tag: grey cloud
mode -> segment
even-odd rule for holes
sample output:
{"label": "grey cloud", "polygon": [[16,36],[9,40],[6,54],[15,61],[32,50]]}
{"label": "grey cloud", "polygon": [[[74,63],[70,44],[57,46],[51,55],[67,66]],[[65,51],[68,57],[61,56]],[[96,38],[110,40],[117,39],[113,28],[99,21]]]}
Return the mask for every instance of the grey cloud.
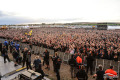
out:
{"label": "grey cloud", "polygon": [[18,24],[29,23],[34,22],[34,20],[26,18],[23,17],[15,16],[17,14],[13,13],[5,13],[1,11],[0,12],[0,25],[11,24]]}
{"label": "grey cloud", "polygon": [[4,14],[1,10],[0,13],[0,17],[3,17],[8,15]]}
{"label": "grey cloud", "polygon": [[5,14],[4,12],[0,11],[0,25],[11,24],[18,24],[31,23],[55,23],[59,22],[57,23],[64,22],[68,22],[66,21],[70,22],[74,22],[78,21],[76,22],[81,21],[86,19],[82,17],[80,18],[69,18],[65,19],[65,18],[58,19],[54,18],[56,19],[52,18],[54,19],[48,19],[44,18],[34,19],[24,17],[14,16],[17,14],[13,13],[7,13]]}
{"label": "grey cloud", "polygon": [[23,17],[16,16],[15,17],[16,13],[5,13],[1,11],[0,12],[0,25],[3,24],[1,25],[8,24],[17,24],[30,23],[52,23],[64,21],[72,21],[70,22],[78,20],[83,20],[83,18],[73,18],[63,19],[65,18],[61,19],[53,19],[55,18],[51,19],[48,19],[44,18],[34,19]]}
{"label": "grey cloud", "polygon": [[10,24],[19,24],[28,23],[35,22],[29,19],[20,18],[14,17],[3,17],[5,18],[0,18],[0,23],[1,25]]}
{"label": "grey cloud", "polygon": [[[15,13],[5,13],[1,11],[0,12],[0,25],[4,25],[7,24],[5,25],[14,24],[18,24],[31,23],[57,23],[58,22],[59,23],[63,21],[64,22],[68,22],[66,21],[71,22],[83,22],[87,20],[88,19],[83,17],[79,18],[71,18],[63,19],[65,18],[61,19],[63,18],[59,19],[53,19],[55,18],[51,19],[41,18],[37,19],[33,19],[26,17],[14,16],[17,14]],[[113,20],[109,21],[111,20],[106,20],[106,22],[110,22],[108,21],[113,22],[117,22],[115,21],[120,22],[120,21],[118,18],[117,20]]]}

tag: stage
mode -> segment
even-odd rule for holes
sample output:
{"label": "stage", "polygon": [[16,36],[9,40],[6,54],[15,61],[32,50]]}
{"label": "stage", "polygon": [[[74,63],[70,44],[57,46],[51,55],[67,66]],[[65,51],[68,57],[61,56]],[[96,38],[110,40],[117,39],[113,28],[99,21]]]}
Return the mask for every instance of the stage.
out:
{"label": "stage", "polygon": [[[16,67],[14,67],[14,62],[12,61],[10,62],[6,61],[8,62],[4,63],[4,58],[0,56],[0,70],[1,76],[3,76],[1,80],[10,80],[14,78],[16,77],[14,76],[18,76],[16,75],[20,74],[20,72],[13,74],[12,73],[12,72],[16,72],[14,71],[22,67],[23,66],[19,65]],[[12,74],[12,75],[11,76],[11,74]]]}
{"label": "stage", "polygon": [[[0,57],[0,73],[2,77],[1,80],[19,80],[18,77],[18,75],[26,71],[26,67],[21,67],[23,66],[19,65],[16,67],[14,67],[14,62],[13,61],[9,62],[8,61],[5,63],[4,64],[4,59],[1,55]],[[45,76],[43,80],[51,80],[49,79],[46,77]]]}

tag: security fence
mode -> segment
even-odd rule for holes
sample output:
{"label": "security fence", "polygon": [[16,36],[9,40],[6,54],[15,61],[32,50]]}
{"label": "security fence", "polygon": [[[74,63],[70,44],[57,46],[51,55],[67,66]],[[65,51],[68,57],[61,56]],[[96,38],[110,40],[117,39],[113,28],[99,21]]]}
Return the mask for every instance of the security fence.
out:
{"label": "security fence", "polygon": [[[102,59],[96,59],[94,64],[95,66],[95,71],[96,73],[96,69],[99,67],[97,66],[101,64],[102,65],[104,70],[109,69],[112,64],[114,66],[114,70],[117,71],[117,72],[119,76],[120,69],[119,71],[120,67],[119,69],[120,66],[119,65],[120,63],[112,60]],[[49,49],[37,46],[33,45],[32,50],[32,52],[33,50],[35,54],[38,54],[42,56],[44,52],[46,49],[50,52],[50,56],[53,56],[54,54],[54,50]],[[72,56],[68,53],[66,53],[58,51],[58,53],[59,57],[63,60],[61,61],[68,63],[68,61],[71,57]],[[26,47],[29,48],[29,45],[24,43],[19,43],[22,49]]]}
{"label": "security fence", "polygon": [[120,62],[117,62],[112,60],[100,59],[96,59],[95,71],[95,73],[99,65],[102,65],[103,66],[103,70],[109,69],[111,67],[109,66],[114,66],[114,70],[118,73],[119,76],[119,70],[120,72],[119,68],[120,70]]}
{"label": "security fence", "polygon": [[[30,49],[29,44],[27,44],[19,42],[21,50],[25,48],[26,47],[32,51],[33,52],[35,53],[33,54],[38,54],[42,56],[46,49],[49,51],[51,57],[52,56],[54,55],[54,50],[53,50],[46,48],[41,47],[34,45],[32,45],[32,49]],[[70,54],[58,51],[58,54],[59,56],[63,61],[68,63],[69,58],[70,60],[71,55]]]}

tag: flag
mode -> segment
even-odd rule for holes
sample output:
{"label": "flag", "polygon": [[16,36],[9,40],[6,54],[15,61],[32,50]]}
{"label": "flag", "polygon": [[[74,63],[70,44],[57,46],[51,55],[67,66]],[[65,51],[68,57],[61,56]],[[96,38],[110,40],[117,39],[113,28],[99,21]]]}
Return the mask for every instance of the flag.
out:
{"label": "flag", "polygon": [[25,34],[26,35],[27,35],[26,31]]}
{"label": "flag", "polygon": [[32,34],[32,30],[27,34],[31,36]]}

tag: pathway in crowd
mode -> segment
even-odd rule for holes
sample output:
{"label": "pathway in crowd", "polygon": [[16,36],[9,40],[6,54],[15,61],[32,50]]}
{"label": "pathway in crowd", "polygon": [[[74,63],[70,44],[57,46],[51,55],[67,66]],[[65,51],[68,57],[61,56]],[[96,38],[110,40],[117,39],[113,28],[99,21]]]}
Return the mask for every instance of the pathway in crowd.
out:
{"label": "pathway in crowd", "polygon": [[[70,66],[68,64],[62,63],[61,66],[60,70],[60,74],[61,80],[72,80],[77,80],[77,78],[73,78],[73,79],[71,77],[70,70]],[[50,60],[50,70],[46,70],[45,67],[46,69],[46,65],[42,66],[43,71],[50,76],[47,77],[50,78],[52,80],[56,80],[56,75],[53,70],[53,63],[51,59]],[[32,58],[32,64],[35,58],[35,56],[38,56],[33,54],[32,55],[31,60]],[[89,76],[89,79],[87,80],[95,80],[91,75],[87,75]],[[12,57],[10,53],[9,55],[11,60],[12,60]],[[43,62],[43,59],[40,55],[40,58]],[[22,52],[21,55],[22,57]],[[14,64],[13,63],[13,65],[14,65]],[[34,68],[33,69],[34,71]]]}

